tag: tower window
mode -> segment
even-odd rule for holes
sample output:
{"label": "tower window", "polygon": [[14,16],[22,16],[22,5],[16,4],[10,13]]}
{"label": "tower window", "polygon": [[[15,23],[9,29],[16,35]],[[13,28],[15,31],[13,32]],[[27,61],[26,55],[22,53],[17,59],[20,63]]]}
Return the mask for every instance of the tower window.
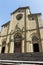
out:
{"label": "tower window", "polygon": [[36,18],[32,16],[30,16],[28,14],[28,19],[30,20],[34,20]]}
{"label": "tower window", "polygon": [[34,18],[31,19],[34,20]]}
{"label": "tower window", "polygon": [[29,17],[29,20],[34,20],[34,17]]}

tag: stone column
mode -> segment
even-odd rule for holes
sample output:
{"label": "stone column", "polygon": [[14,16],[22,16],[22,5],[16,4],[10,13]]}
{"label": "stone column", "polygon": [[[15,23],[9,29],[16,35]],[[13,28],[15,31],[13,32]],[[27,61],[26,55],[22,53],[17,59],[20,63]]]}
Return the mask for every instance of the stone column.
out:
{"label": "stone column", "polygon": [[6,43],[5,52],[6,53],[8,53],[8,43]]}
{"label": "stone column", "polygon": [[24,52],[24,39],[22,42],[22,47],[21,45],[22,49],[23,54]]}
{"label": "stone column", "polygon": [[0,38],[0,52],[1,54],[2,46],[2,38]]}
{"label": "stone column", "polygon": [[14,39],[12,34],[11,36],[11,40],[10,45],[10,49],[9,53],[14,53]]}
{"label": "stone column", "polygon": [[14,53],[14,42],[11,42],[10,45],[10,49],[9,53]]}

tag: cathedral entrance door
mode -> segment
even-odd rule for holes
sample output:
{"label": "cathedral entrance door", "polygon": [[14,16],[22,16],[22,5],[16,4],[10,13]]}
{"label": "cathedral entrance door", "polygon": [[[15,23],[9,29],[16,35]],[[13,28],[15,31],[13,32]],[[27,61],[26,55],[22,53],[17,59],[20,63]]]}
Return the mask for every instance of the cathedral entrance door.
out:
{"label": "cathedral entrance door", "polygon": [[21,42],[17,43],[15,43],[15,52],[17,53],[21,52]]}
{"label": "cathedral entrance door", "polygon": [[17,53],[21,53],[21,43],[22,45],[21,37],[22,36],[18,35],[14,38],[14,52]]}
{"label": "cathedral entrance door", "polygon": [[39,45],[40,44],[36,43],[34,45],[33,43],[33,48],[34,52],[39,52]]}

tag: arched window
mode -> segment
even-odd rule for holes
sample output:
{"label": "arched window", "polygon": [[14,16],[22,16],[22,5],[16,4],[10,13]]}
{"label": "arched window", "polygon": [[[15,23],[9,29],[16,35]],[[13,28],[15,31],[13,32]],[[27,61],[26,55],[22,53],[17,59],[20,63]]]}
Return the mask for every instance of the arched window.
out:
{"label": "arched window", "polygon": [[18,34],[14,37],[14,52],[17,53],[17,52],[21,52],[21,48],[22,40],[22,36]]}
{"label": "arched window", "polygon": [[38,39],[35,35],[32,39],[33,47],[33,51],[35,52],[39,52],[39,46]]}
{"label": "arched window", "polygon": [[2,44],[2,49],[1,53],[4,53],[5,51],[6,41],[3,41]]}

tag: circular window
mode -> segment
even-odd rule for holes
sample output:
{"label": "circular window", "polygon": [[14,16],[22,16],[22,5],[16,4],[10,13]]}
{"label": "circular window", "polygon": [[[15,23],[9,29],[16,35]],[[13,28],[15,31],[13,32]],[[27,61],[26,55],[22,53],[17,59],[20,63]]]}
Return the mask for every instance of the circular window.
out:
{"label": "circular window", "polygon": [[23,15],[22,14],[18,14],[16,17],[17,20],[20,20],[21,19]]}

